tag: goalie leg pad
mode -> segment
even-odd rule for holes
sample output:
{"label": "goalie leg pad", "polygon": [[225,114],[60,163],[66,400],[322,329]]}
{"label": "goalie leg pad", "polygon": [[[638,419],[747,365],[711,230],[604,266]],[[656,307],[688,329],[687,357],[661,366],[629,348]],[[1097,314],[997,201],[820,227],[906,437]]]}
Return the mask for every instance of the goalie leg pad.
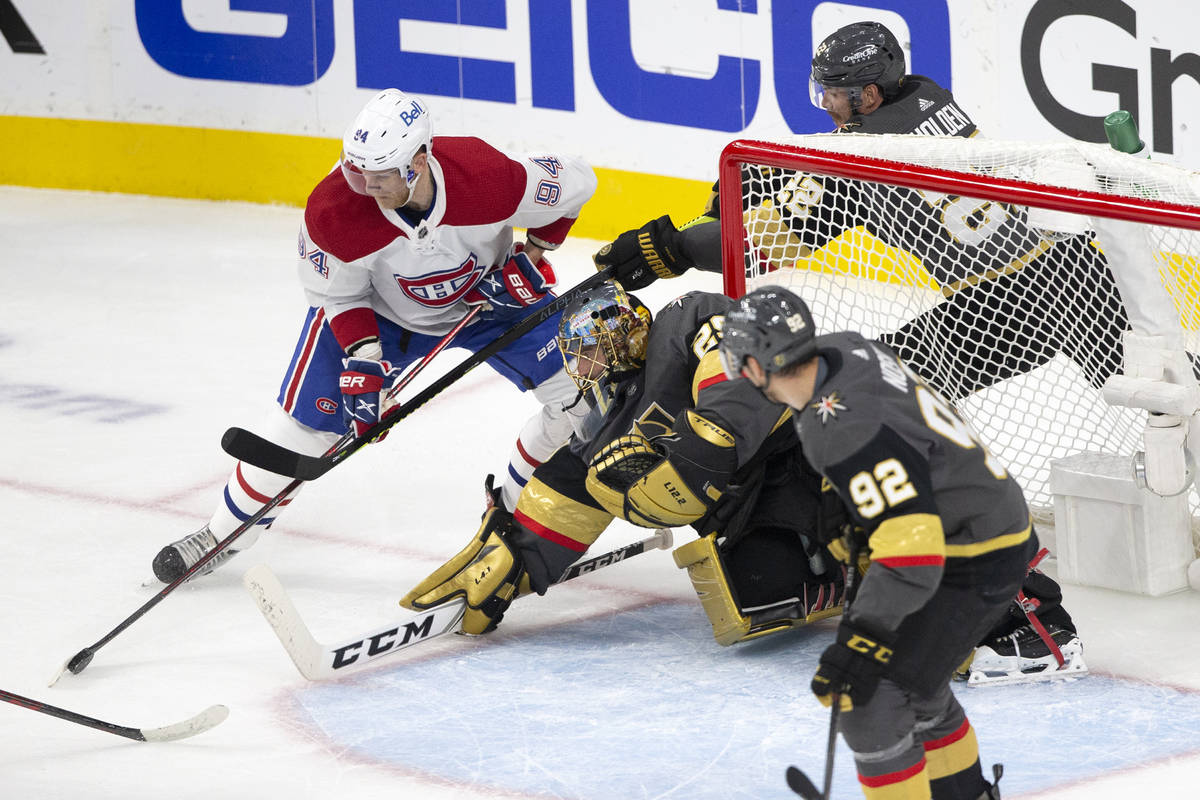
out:
{"label": "goalie leg pad", "polygon": [[[675,549],[673,556],[677,566],[686,570],[713,628],[714,640],[725,646],[840,614],[844,597],[844,583],[839,572],[837,579],[825,583],[794,576],[788,588],[759,586],[753,575],[741,566],[732,568],[717,544],[718,533],[713,533]],[[743,588],[751,605],[739,601],[739,593]],[[808,569],[797,568],[796,575],[807,575]],[[801,558],[807,565],[807,559],[801,550]]]}
{"label": "goalie leg pad", "polygon": [[749,617],[743,614],[736,600],[717,551],[716,532],[674,549],[672,554],[677,566],[686,570],[703,608],[711,623],[715,640],[720,644],[726,646],[749,638],[751,625]]}
{"label": "goalie leg pad", "polygon": [[425,610],[463,596],[468,604],[462,623],[462,632],[470,634],[482,634],[494,629],[513,600],[519,595],[524,574],[518,554],[507,542],[504,533],[511,523],[511,515],[495,506],[487,512],[479,531],[464,549],[422,581],[401,599],[400,606],[415,610]]}

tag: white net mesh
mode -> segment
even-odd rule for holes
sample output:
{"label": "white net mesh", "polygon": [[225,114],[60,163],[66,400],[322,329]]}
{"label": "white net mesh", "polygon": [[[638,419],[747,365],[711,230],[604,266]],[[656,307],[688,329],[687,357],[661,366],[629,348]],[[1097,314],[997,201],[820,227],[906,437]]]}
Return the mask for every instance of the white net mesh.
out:
{"label": "white net mesh", "polygon": [[[1052,501],[1048,486],[1050,460],[1086,451],[1131,455],[1141,449],[1146,411],[1107,405],[1099,392],[1107,377],[1122,370],[1123,334],[1129,328],[1161,337],[1166,347],[1200,353],[1200,231],[1169,225],[1110,222],[1112,206],[1155,208],[1155,201],[1185,205],[1200,219],[1200,175],[1083,143],[1041,144],[936,137],[825,134],[752,145],[760,152],[741,159],[743,276],[745,290],[770,283],[790,286],[809,301],[821,332],[852,328],[885,341],[958,406],[1022,484],[1039,520],[1050,517]],[[840,157],[834,166],[794,165],[813,150],[889,161],[915,166],[950,171],[980,187],[981,200],[929,188],[906,188],[864,178],[829,175],[829,171],[861,171]],[[1137,240],[1144,259],[1110,264],[1101,248],[1115,237]],[[1010,187],[989,185],[994,178],[1062,189],[1028,188],[1047,201],[1023,196],[1026,205],[993,195]],[[1052,210],[1065,196],[1082,215]],[[1176,219],[1159,208],[1155,220]]]}

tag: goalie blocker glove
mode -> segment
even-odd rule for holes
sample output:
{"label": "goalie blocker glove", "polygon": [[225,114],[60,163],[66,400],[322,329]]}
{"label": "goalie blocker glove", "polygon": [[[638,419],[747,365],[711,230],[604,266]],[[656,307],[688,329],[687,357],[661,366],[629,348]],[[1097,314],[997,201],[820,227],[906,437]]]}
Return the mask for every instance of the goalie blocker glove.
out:
{"label": "goalie blocker glove", "polygon": [[603,246],[592,258],[598,269],[611,266],[615,269],[614,277],[626,291],[634,291],[646,287],[659,278],[671,278],[685,273],[690,265],[684,261],[681,249],[680,235],[669,216],[665,215],[644,224],[641,228],[624,232],[612,242]]}

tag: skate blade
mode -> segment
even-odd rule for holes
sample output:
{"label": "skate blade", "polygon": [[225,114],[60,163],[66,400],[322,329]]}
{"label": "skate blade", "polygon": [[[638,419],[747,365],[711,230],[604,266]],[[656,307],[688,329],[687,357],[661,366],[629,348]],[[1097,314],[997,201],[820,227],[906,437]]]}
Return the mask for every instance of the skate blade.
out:
{"label": "skate blade", "polygon": [[1026,671],[1002,672],[988,672],[972,669],[966,680],[967,685],[974,687],[1047,682],[1082,678],[1088,674],[1088,669],[1081,656],[1070,658],[1064,665],[1056,669],[1046,669]]}

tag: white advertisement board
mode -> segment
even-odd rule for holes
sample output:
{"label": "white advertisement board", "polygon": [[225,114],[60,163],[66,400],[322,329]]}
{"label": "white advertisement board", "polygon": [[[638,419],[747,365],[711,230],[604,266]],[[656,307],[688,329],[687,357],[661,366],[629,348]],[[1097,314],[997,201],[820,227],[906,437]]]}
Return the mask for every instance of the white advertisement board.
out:
{"label": "white advertisement board", "polygon": [[4,15],[0,115],[118,122],[335,138],[374,91],[392,86],[425,96],[441,133],[480,135],[504,149],[546,148],[584,154],[597,167],[696,180],[711,180],[720,148],[731,139],[828,130],[831,122],[808,98],[807,80],[814,43],[845,22],[875,18],[892,28],[909,52],[909,68],[952,88],[960,104],[990,138],[1046,140],[1070,137],[1103,141],[1102,117],[1119,107],[1133,111],[1154,157],[1200,168],[1200,2],[1179,0],[875,0],[855,4],[800,0],[374,0],[10,0],[15,13]]}

